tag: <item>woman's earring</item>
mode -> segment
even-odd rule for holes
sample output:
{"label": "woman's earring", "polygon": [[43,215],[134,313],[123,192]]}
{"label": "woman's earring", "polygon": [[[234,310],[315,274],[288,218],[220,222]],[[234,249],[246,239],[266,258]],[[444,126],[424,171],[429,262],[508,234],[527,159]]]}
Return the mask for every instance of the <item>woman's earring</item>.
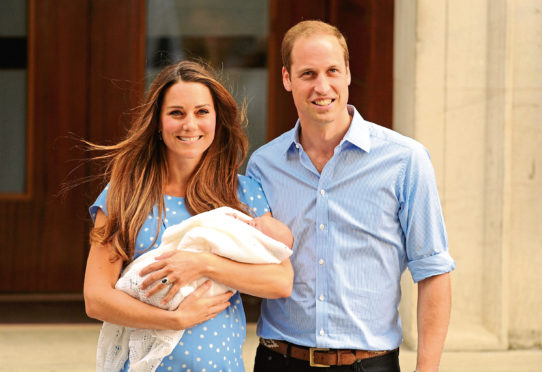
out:
{"label": "woman's earring", "polygon": [[163,142],[162,134],[161,131],[158,131],[158,135],[159,141]]}

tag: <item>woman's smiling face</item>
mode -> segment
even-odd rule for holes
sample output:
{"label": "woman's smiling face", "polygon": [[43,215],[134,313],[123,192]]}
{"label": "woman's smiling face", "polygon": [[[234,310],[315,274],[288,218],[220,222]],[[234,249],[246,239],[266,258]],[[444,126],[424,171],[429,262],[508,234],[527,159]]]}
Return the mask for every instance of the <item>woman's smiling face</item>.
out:
{"label": "woman's smiling face", "polygon": [[176,164],[196,166],[205,152],[210,146],[214,140],[216,123],[216,113],[211,93],[208,87],[200,83],[179,81],[173,85],[165,92],[160,113],[160,125],[163,141],[167,149],[167,158],[170,165]]}

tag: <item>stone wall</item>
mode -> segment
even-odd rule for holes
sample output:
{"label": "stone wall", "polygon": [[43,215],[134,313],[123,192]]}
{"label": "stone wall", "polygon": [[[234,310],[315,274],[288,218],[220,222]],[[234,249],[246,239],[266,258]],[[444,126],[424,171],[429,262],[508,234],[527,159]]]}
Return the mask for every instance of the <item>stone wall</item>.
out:
{"label": "stone wall", "polygon": [[[453,297],[452,317],[446,346],[447,350],[488,350],[542,346],[542,208],[542,62],[542,0],[425,0],[413,1],[395,0],[394,129],[420,141],[429,149],[435,169],[449,237],[450,251],[458,265],[452,275]],[[406,345],[416,346],[416,289],[408,272],[403,278],[403,300],[401,308]]]}

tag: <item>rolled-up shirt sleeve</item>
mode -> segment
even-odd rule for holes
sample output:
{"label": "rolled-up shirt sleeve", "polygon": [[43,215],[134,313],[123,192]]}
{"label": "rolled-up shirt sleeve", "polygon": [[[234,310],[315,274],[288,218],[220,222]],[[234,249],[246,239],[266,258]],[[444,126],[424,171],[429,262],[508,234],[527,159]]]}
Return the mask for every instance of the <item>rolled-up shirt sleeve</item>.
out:
{"label": "rolled-up shirt sleeve", "polygon": [[455,267],[455,263],[448,251],[448,242],[434,171],[427,151],[421,145],[412,151],[404,166],[404,173],[400,185],[400,205],[399,218],[403,231],[409,270],[415,283],[426,278],[452,271]]}

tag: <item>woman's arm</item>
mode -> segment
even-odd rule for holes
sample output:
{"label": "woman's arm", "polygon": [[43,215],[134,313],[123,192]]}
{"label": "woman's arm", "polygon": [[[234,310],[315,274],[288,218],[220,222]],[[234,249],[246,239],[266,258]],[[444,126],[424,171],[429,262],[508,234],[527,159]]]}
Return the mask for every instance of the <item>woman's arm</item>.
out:
{"label": "woman's arm", "polygon": [[290,260],[288,258],[279,264],[249,264],[236,262],[216,255],[211,255],[207,260],[203,276],[209,278],[245,293],[259,297],[272,299],[276,298],[289,297],[292,292],[294,273]]}
{"label": "woman's arm", "polygon": [[[278,264],[251,264],[238,262],[207,252],[200,253],[183,251],[173,251],[160,256],[156,257],[157,262],[150,264],[140,272],[141,277],[149,274],[140,287],[144,290],[162,278],[167,277],[172,284],[172,288],[164,298],[163,303],[169,302],[182,286],[202,277],[208,278],[244,293],[264,298],[278,298],[290,296],[292,290],[294,273],[289,258]],[[160,290],[160,286],[156,285],[147,292],[148,298]]]}
{"label": "woman's arm", "polygon": [[[229,306],[228,298],[232,296],[232,292],[212,297],[201,297],[210,288],[210,282],[203,285],[189,296],[187,296],[176,311],[167,311],[142,302],[115,288],[115,284],[122,268],[122,260],[118,257],[115,261],[111,247],[93,243],[90,250],[86,270],[84,284],[84,294],[86,311],[88,316],[96,319],[130,327],[158,329],[186,329],[212,318]],[[107,216],[100,210],[96,218],[96,227],[105,224]]]}

